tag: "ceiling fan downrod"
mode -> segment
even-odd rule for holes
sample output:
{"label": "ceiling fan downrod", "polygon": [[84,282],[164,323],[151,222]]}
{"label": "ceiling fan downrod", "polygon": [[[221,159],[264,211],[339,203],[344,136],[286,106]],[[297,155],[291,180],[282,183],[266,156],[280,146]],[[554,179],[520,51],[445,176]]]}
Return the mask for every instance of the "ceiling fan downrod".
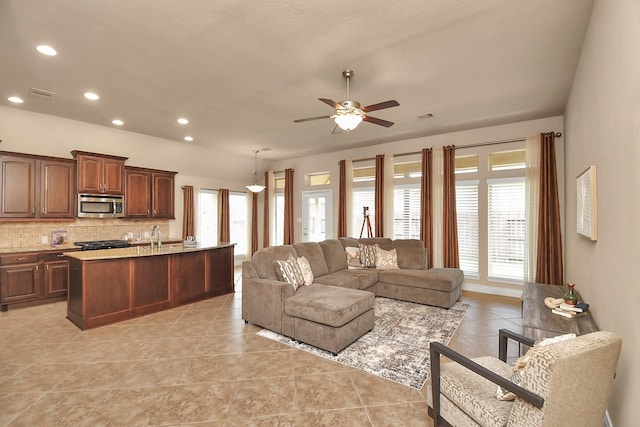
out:
{"label": "ceiling fan downrod", "polygon": [[350,78],[354,75],[354,71],[348,69],[343,71],[343,73],[342,73],[346,80],[346,100],[349,101],[350,99]]}

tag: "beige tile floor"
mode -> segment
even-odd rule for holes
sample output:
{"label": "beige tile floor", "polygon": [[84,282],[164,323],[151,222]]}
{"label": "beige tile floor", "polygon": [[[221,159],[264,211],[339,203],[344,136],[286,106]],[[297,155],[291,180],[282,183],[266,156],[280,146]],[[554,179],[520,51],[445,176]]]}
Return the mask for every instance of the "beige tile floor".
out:
{"label": "beige tile floor", "polygon": [[[431,426],[425,401],[426,387],[419,391],[257,336],[258,327],[245,325],[241,317],[241,292],[238,288],[236,293],[128,321],[83,332],[65,319],[66,303],[55,303],[42,306],[11,310],[0,315],[0,426],[319,426]],[[465,292],[462,299],[471,306],[449,346],[470,356],[497,354],[497,331],[504,327],[521,332],[520,300]]]}

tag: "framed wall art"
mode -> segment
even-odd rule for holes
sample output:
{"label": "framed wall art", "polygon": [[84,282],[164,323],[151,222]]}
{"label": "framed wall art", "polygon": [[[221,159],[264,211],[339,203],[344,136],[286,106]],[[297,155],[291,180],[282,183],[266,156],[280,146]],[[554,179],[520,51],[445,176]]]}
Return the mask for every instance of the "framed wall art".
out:
{"label": "framed wall art", "polygon": [[596,165],[591,165],[576,178],[577,202],[577,233],[580,235],[593,241],[597,241],[597,184]]}

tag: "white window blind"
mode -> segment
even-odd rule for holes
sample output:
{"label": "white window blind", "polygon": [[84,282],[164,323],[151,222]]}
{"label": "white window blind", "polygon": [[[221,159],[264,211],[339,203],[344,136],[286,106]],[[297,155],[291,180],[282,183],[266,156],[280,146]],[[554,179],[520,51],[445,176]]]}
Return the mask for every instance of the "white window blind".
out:
{"label": "white window blind", "polygon": [[525,185],[524,178],[488,180],[488,274],[490,278],[500,279],[523,280],[524,276],[525,224]]}
{"label": "white window blind", "polygon": [[198,212],[198,234],[197,239],[206,243],[216,243],[218,240],[218,192],[214,190],[202,189],[199,192],[198,203],[199,207]]}
{"label": "white window blind", "polygon": [[234,249],[235,259],[241,259],[245,258],[248,252],[248,237],[249,233],[248,226],[248,209],[247,196],[245,193],[233,192],[229,193],[230,241],[237,244]]}
{"label": "white window blind", "polygon": [[367,237],[367,226],[365,225],[363,230],[364,217],[363,210],[365,206],[369,207],[369,221],[371,225],[372,235],[375,235],[375,198],[374,187],[357,187],[353,189],[352,204],[352,231],[353,237],[359,237],[362,229],[362,237]]}
{"label": "white window blind", "polygon": [[394,186],[394,220],[393,239],[420,239],[420,184],[410,184],[408,185],[398,185]]}
{"label": "white window blind", "polygon": [[273,234],[271,237],[272,245],[282,245],[284,241],[284,192],[277,192],[275,195],[275,207],[273,223]]}
{"label": "white window blind", "polygon": [[479,230],[478,207],[478,181],[465,181],[456,184],[456,203],[459,253],[460,267],[464,272],[465,276],[479,278]]}

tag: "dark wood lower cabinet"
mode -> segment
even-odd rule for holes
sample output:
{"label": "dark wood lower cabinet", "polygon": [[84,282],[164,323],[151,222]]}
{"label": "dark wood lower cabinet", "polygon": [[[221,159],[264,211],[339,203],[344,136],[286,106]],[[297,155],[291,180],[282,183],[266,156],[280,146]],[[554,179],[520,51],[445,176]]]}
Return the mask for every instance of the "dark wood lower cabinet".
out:
{"label": "dark wood lower cabinet", "polygon": [[85,330],[186,304],[218,295],[234,292],[233,273],[233,245],[203,250],[169,254],[159,254],[121,258],[84,260],[70,257],[70,277],[67,318],[81,329]]}

